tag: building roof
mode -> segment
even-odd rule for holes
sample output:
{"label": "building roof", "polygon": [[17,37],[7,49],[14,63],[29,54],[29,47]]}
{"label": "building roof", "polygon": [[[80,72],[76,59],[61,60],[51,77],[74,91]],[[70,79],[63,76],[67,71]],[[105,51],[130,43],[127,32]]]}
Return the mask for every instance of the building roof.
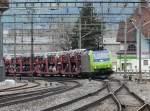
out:
{"label": "building roof", "polygon": [[[140,12],[139,14],[140,10],[139,10],[140,8],[137,8],[136,9],[133,15],[127,19],[127,42],[136,42],[136,30],[134,26],[131,22],[131,20],[133,21],[137,28],[140,24],[141,18],[142,15],[143,19],[142,17],[143,20],[142,27],[143,25],[142,30],[142,34],[145,35],[143,36],[148,38],[150,34],[149,31],[150,33],[150,8],[148,6],[148,2],[145,0],[141,0],[142,2],[140,6],[141,6],[141,10],[141,15]],[[117,37],[117,42],[123,42],[124,40],[124,31],[125,23],[123,22],[122,21],[119,25],[119,27]]]}

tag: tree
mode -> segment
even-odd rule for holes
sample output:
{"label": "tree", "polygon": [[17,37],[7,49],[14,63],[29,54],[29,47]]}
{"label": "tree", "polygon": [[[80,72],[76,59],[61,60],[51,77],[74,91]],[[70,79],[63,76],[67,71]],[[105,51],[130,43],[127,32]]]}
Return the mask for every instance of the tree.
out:
{"label": "tree", "polygon": [[79,35],[80,31],[79,28],[81,24],[81,34],[82,40],[81,38],[82,43],[81,47],[83,48],[94,49],[98,47],[102,44],[102,41],[99,39],[102,37],[105,27],[102,22],[103,20],[101,19],[100,21],[97,17],[97,15],[94,11],[95,9],[92,4],[93,3],[85,3],[83,8],[82,8],[80,12],[80,16],[77,21],[76,24],[73,29],[74,35],[70,36],[73,38],[71,38],[72,42],[72,47],[73,49],[78,48],[79,44]]}
{"label": "tree", "polygon": [[62,32],[65,33],[61,35],[59,39],[59,44],[58,45],[63,51],[67,51],[67,50],[71,49],[70,39],[67,31],[65,32],[66,31]]}

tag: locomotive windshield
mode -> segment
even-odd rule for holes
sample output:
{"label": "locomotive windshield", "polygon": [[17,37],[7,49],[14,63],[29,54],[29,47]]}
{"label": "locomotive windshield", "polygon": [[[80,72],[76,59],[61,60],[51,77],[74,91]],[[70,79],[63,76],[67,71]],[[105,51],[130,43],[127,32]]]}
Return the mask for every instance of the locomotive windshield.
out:
{"label": "locomotive windshield", "polygon": [[109,61],[109,52],[106,50],[102,51],[93,51],[93,56],[94,62],[98,62]]}

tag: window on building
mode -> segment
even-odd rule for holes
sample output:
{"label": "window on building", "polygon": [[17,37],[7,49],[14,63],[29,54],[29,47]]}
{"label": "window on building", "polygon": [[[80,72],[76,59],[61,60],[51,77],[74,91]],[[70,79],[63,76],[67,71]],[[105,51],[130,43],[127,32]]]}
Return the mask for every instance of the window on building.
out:
{"label": "window on building", "polygon": [[143,63],[144,65],[148,65],[148,60],[144,60]]}
{"label": "window on building", "polygon": [[131,44],[129,45],[127,50],[130,51],[136,51],[136,46],[133,44]]}

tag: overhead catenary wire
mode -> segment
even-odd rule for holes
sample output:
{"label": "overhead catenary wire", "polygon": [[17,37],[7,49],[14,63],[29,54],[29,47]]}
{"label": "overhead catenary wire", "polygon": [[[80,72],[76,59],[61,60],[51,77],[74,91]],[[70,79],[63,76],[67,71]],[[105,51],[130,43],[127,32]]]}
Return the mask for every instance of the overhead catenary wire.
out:
{"label": "overhead catenary wire", "polygon": [[[37,25],[42,24],[49,24],[52,26],[49,26],[49,30],[58,31],[59,31],[59,28],[52,29],[54,25],[60,24],[62,23],[64,24],[64,28],[66,31],[70,29],[75,25],[75,21],[65,21],[65,19],[77,19],[75,18],[79,17],[79,13],[75,13],[70,11],[63,12],[62,9],[69,8],[74,8],[74,7],[80,10],[85,2],[80,2],[76,1],[74,2],[68,1],[70,2],[61,1],[58,3],[58,2],[35,2],[30,1],[26,2],[11,2],[10,0],[10,10],[11,10],[15,11],[16,9],[21,10],[19,9],[30,7],[32,6],[33,9],[36,9],[45,10],[46,8],[50,10],[48,13],[37,11],[37,13],[32,14],[33,20],[34,18],[33,23],[34,29],[32,30],[35,30]],[[120,13],[116,13],[110,12],[108,13],[104,11],[101,13],[96,14],[98,15],[97,17],[103,16],[105,20],[101,23],[106,23],[117,24],[121,22],[118,20],[114,20],[115,16],[120,16],[121,14]],[[112,7],[118,8],[123,6],[122,5],[123,2],[116,2],[109,0],[109,2],[104,0],[102,1],[90,1],[89,3],[95,4],[94,5],[94,8],[98,8],[95,5],[100,6],[102,7],[103,4],[103,8],[104,9],[109,7],[105,7],[104,3],[105,4],[109,5],[110,11]],[[27,30],[25,28],[29,27],[30,22],[26,21],[25,19],[27,18],[27,14],[19,13],[16,10],[16,14],[17,18],[23,19],[20,22],[19,20],[15,23],[17,24],[17,28],[15,29],[20,29],[20,24],[26,24],[26,26],[24,26],[23,30]],[[12,21],[5,21],[7,20],[3,21],[4,25],[10,25],[14,22]],[[132,13],[124,12],[122,15],[128,16],[132,15]],[[12,15],[8,13],[5,13],[3,17],[4,18],[8,16],[10,16],[11,18]],[[42,21],[38,19],[44,19],[42,18],[53,19],[52,21],[44,20]],[[61,17],[65,18],[64,21],[60,21]],[[35,33],[37,34],[33,36],[42,36],[38,33]],[[137,2],[131,3],[133,5],[137,4]],[[91,25],[86,23],[86,26]],[[50,13],[54,11],[57,13]],[[94,25],[100,25],[98,24],[91,24]],[[45,35],[42,35],[43,39]],[[70,32],[69,32],[70,34],[72,33]],[[85,24],[80,24],[83,25]],[[69,26],[71,27],[66,27]],[[30,32],[29,35],[30,37]],[[54,5],[55,3],[56,5]],[[96,31],[95,29],[94,31]],[[50,34],[49,36],[51,36]],[[37,19],[39,20],[36,20]],[[11,35],[10,36],[11,38]]]}

